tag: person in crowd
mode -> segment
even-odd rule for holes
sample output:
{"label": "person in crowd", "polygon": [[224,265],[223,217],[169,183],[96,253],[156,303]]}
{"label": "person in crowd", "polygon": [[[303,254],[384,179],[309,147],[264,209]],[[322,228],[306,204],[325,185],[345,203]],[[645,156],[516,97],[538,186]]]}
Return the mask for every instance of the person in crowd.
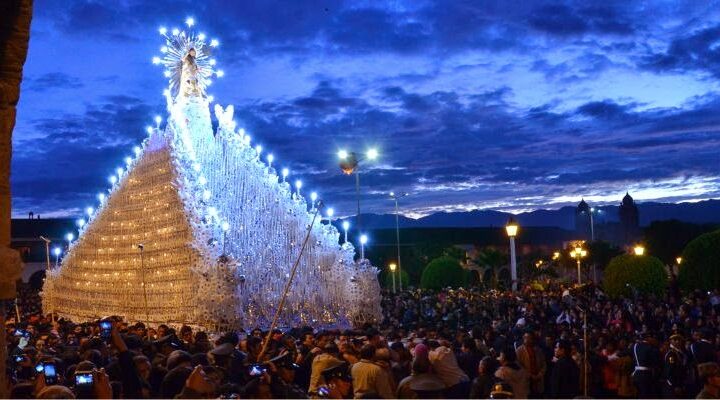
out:
{"label": "person in crowd", "polygon": [[394,398],[394,393],[392,389],[391,383],[388,378],[389,375],[374,361],[377,348],[373,344],[369,343],[362,346],[360,353],[360,361],[351,367],[351,372],[354,394],[354,398],[382,398],[387,399]]}
{"label": "person in crowd", "polygon": [[493,387],[496,382],[495,373],[498,367],[496,360],[489,356],[485,356],[479,363],[477,376],[473,379],[469,398],[476,399],[485,399],[490,397]]}
{"label": "person in crowd", "polygon": [[580,369],[571,356],[571,344],[566,340],[560,340],[556,345],[552,368],[548,386],[547,396],[550,398],[573,398],[580,394]]}
{"label": "person in crowd", "polygon": [[515,396],[522,399],[527,398],[530,392],[530,374],[520,366],[517,362],[515,350],[511,347],[509,347],[502,350],[498,359],[500,365],[495,373],[495,377],[504,382],[510,385]]}
{"label": "person in crowd", "polygon": [[469,378],[459,366],[454,352],[448,347],[448,343],[445,339],[441,342],[431,339],[428,343],[430,347],[429,360],[435,373],[442,379],[446,387],[446,396],[449,398],[466,398],[470,390],[470,383]]}
{"label": "person in crowd", "polygon": [[516,350],[517,361],[521,368],[525,370],[529,375],[530,381],[530,394],[535,397],[544,394],[544,384],[546,369],[546,364],[544,354],[540,347],[536,345],[536,338],[534,332],[528,332],[523,335],[523,344],[519,346]]}

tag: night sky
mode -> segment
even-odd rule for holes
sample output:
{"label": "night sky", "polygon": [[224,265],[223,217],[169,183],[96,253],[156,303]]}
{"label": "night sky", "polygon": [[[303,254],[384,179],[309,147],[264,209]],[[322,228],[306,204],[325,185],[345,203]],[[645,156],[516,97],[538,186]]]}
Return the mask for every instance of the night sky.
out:
{"label": "night sky", "polygon": [[161,69],[150,62],[163,44],[158,27],[182,27],[187,16],[195,17],[197,31],[219,39],[218,66],[227,73],[207,91],[222,105],[234,104],[237,123],[276,157],[276,167],[289,166],[292,176],[305,180],[305,194],[314,189],[341,215],[354,214],[354,179],[340,174],[336,154],[340,148],[361,151],[377,145],[381,159],[363,166],[364,211],[390,212],[389,191],[411,193],[402,203],[404,214],[418,216],[433,212],[484,208],[518,211],[574,204],[583,196],[596,204],[617,203],[628,189],[637,201],[678,202],[720,197],[720,3],[707,1],[602,1],[594,2],[436,1],[344,2],[326,1],[106,1],[36,0],[29,52],[14,135],[13,176],[14,215],[21,216],[32,210],[43,217],[79,215],[108,186],[107,177],[143,138],[156,113],[165,116],[163,90],[166,83]]}

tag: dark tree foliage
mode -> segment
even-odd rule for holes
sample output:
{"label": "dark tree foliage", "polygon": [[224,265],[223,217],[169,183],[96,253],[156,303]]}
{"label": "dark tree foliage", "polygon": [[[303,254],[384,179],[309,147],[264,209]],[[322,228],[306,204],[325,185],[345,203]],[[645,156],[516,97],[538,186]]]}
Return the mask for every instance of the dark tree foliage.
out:
{"label": "dark tree foliage", "polygon": [[667,265],[673,265],[676,259],[682,252],[685,247],[694,239],[703,234],[717,229],[717,227],[710,225],[702,225],[683,222],[676,220],[668,220],[664,221],[653,221],[644,231],[645,244],[649,253],[657,257]]}
{"label": "dark tree foliage", "polygon": [[638,256],[629,254],[623,254],[612,259],[606,268],[604,273],[603,286],[606,293],[612,297],[627,296],[631,296],[635,294],[654,294],[659,296],[663,295],[667,287],[668,281],[664,265],[658,258],[646,255],[642,256]]}
{"label": "dark tree foliage", "polygon": [[696,289],[709,290],[717,289],[720,285],[720,230],[704,234],[691,241],[686,247],[682,253],[683,260],[679,270],[678,279],[681,289],[688,291]]}
{"label": "dark tree foliage", "polygon": [[458,287],[465,286],[468,280],[468,272],[462,267],[457,259],[449,256],[442,256],[431,261],[425,268],[422,274],[420,283],[422,288],[429,289],[438,289],[446,287]]}

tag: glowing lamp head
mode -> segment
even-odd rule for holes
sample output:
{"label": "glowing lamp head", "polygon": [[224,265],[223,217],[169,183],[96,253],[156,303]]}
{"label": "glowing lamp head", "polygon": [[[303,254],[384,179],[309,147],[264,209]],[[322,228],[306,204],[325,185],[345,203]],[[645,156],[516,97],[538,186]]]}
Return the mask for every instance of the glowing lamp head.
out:
{"label": "glowing lamp head", "polygon": [[367,244],[368,240],[368,236],[364,234],[360,236],[360,243],[363,245]]}
{"label": "glowing lamp head", "polygon": [[516,236],[518,232],[519,227],[517,223],[514,219],[515,218],[510,218],[510,219],[506,225],[505,229],[506,229],[507,236],[512,238]]}
{"label": "glowing lamp head", "polygon": [[397,264],[393,263],[390,263],[389,266],[389,268],[391,272],[395,272],[396,268],[397,268]]}
{"label": "glowing lamp head", "polygon": [[296,189],[300,190],[302,188],[303,184],[301,180],[297,180],[296,179],[295,184]]}
{"label": "glowing lamp head", "polygon": [[250,144],[251,140],[251,136],[249,135],[244,135],[243,139],[245,144],[248,145]]}
{"label": "glowing lamp head", "polygon": [[100,202],[103,202],[104,201],[106,197],[104,193],[99,193],[97,197]]}
{"label": "glowing lamp head", "polygon": [[377,159],[378,155],[379,155],[377,149],[373,148],[372,148],[368,150],[366,154],[367,159],[372,160],[373,160]]}
{"label": "glowing lamp head", "polygon": [[223,70],[219,70],[216,72],[216,76],[221,78],[222,77],[226,74],[225,73]]}
{"label": "glowing lamp head", "polygon": [[287,168],[283,168],[281,172],[283,178],[286,178],[289,174],[289,169]]}
{"label": "glowing lamp head", "polygon": [[204,40],[203,41],[206,39],[206,35],[204,33],[200,33],[198,36],[199,41],[200,40]]}
{"label": "glowing lamp head", "polygon": [[141,148],[139,146],[135,146],[133,149],[134,152],[136,156],[139,156],[141,152]]}
{"label": "glowing lamp head", "polygon": [[113,175],[109,177],[109,182],[114,185],[115,184],[117,183],[117,177]]}
{"label": "glowing lamp head", "polygon": [[349,154],[346,150],[339,150],[337,154],[339,159],[342,160],[344,160],[348,158]]}
{"label": "glowing lamp head", "polygon": [[94,213],[94,211],[93,207],[87,207],[86,209],[86,213],[89,217],[90,216]]}
{"label": "glowing lamp head", "polygon": [[226,232],[229,230],[230,226],[228,222],[226,221],[224,221],[221,226],[223,231]]}
{"label": "glowing lamp head", "polygon": [[167,29],[168,28],[160,26],[162,27],[159,27],[159,32],[162,36],[163,35],[167,34]]}
{"label": "glowing lamp head", "polygon": [[313,203],[317,200],[318,196],[317,192],[312,192],[310,196],[310,198]]}
{"label": "glowing lamp head", "polygon": [[162,120],[161,116],[157,115],[154,117],[155,123],[159,125],[162,121]]}
{"label": "glowing lamp head", "polygon": [[211,66],[215,66],[217,64],[217,60],[215,59],[211,59],[210,58],[209,63]]}
{"label": "glowing lamp head", "polygon": [[56,246],[53,250],[53,253],[56,257],[60,255],[62,251],[61,248],[57,247]]}
{"label": "glowing lamp head", "polygon": [[152,63],[156,65],[160,63],[161,61],[159,57],[156,56],[152,58]]}
{"label": "glowing lamp head", "polygon": [[86,223],[85,219],[81,218],[77,220],[76,223],[79,228],[82,228],[85,224]]}
{"label": "glowing lamp head", "polygon": [[557,251],[553,253],[553,260],[556,260],[560,258],[560,252]]}
{"label": "glowing lamp head", "polygon": [[350,223],[347,221],[343,221],[342,226],[342,228],[346,231],[348,231],[350,226]]}
{"label": "glowing lamp head", "polygon": [[188,17],[185,22],[188,27],[192,27],[195,23],[194,18],[190,17]]}
{"label": "glowing lamp head", "polygon": [[120,176],[124,173],[124,169],[120,167],[119,166],[116,170],[117,175]]}
{"label": "glowing lamp head", "polygon": [[395,193],[394,192],[390,192],[390,197],[393,198],[395,197]]}
{"label": "glowing lamp head", "polygon": [[72,242],[70,241],[74,240],[74,234],[72,233],[68,233],[65,235],[65,239],[69,242]]}
{"label": "glowing lamp head", "polygon": [[125,162],[128,166],[132,163],[132,158],[128,156],[127,158],[126,156],[124,160]]}
{"label": "glowing lamp head", "polygon": [[267,161],[270,163],[272,163],[274,160],[274,156],[273,154],[269,154],[267,157]]}
{"label": "glowing lamp head", "polygon": [[644,246],[640,245],[636,245],[633,249],[633,251],[636,256],[640,256],[644,255],[645,251],[645,250]]}
{"label": "glowing lamp head", "polygon": [[210,46],[212,47],[216,47],[219,46],[219,41],[216,39],[212,39],[210,42]]}
{"label": "glowing lamp head", "polygon": [[255,148],[255,150],[258,155],[258,156],[262,153],[263,147],[261,145],[257,145]]}
{"label": "glowing lamp head", "polygon": [[149,134],[152,134],[153,132],[153,128],[151,126],[147,126],[146,128],[146,132]]}
{"label": "glowing lamp head", "polygon": [[679,265],[681,264],[683,260],[682,257],[677,257],[676,260],[676,264]]}
{"label": "glowing lamp head", "polygon": [[174,28],[172,31],[172,34],[176,36],[179,35],[180,31],[178,28]]}
{"label": "glowing lamp head", "polygon": [[332,218],[334,215],[334,209],[332,208],[328,208],[326,212],[328,218]]}

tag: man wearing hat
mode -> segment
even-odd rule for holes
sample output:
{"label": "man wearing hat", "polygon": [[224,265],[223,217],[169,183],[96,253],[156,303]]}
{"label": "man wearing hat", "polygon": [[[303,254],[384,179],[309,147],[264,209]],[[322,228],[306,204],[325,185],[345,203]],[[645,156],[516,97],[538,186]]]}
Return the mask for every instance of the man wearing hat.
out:
{"label": "man wearing hat", "polygon": [[657,373],[659,370],[661,360],[659,350],[651,342],[654,336],[648,332],[644,332],[639,340],[630,347],[634,362],[634,370],[632,374],[633,382],[637,388],[639,398],[658,398]]}
{"label": "man wearing hat", "polygon": [[686,392],[686,386],[688,375],[688,358],[684,350],[684,339],[681,335],[676,333],[670,336],[670,346],[664,357],[664,391],[667,398],[682,398]]}
{"label": "man wearing hat", "polygon": [[307,398],[306,392],[300,387],[294,384],[296,369],[300,367],[293,362],[291,353],[286,352],[268,361],[275,379],[272,379],[270,389],[274,398],[298,399]]}
{"label": "man wearing hat", "polygon": [[720,398],[720,366],[715,362],[709,362],[698,365],[699,376],[703,385],[702,389],[696,398],[699,399],[715,399]]}
{"label": "man wearing hat", "polygon": [[353,397],[352,379],[350,372],[349,364],[346,361],[333,367],[325,369],[322,374],[326,384],[318,389],[319,394],[323,397],[331,399],[349,399]]}

